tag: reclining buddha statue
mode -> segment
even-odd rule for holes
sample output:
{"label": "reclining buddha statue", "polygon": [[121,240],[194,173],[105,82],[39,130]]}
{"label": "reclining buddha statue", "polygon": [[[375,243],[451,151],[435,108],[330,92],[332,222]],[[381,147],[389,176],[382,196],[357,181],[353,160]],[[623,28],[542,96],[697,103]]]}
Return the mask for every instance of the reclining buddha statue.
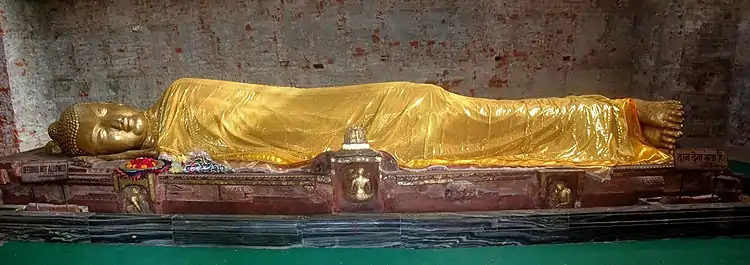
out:
{"label": "reclining buddha statue", "polygon": [[666,163],[672,160],[672,152],[676,139],[681,136],[683,117],[682,105],[676,101],[649,101],[634,99],[610,99],[599,95],[517,100],[502,100],[468,97],[452,93],[434,85],[405,82],[394,82],[319,88],[296,88],[239,83],[226,81],[186,78],[173,82],[155,104],[145,111],[114,103],[78,103],[64,110],[59,120],[50,125],[48,131],[52,141],[47,147],[72,156],[96,156],[106,160],[123,159],[160,154],[181,155],[198,150],[206,152],[214,159],[225,161],[257,161],[279,165],[298,165],[306,163],[323,151],[341,147],[345,131],[352,126],[361,126],[366,132],[369,143],[373,148],[391,153],[401,168],[421,168],[438,165],[484,167],[509,166],[606,166]]}

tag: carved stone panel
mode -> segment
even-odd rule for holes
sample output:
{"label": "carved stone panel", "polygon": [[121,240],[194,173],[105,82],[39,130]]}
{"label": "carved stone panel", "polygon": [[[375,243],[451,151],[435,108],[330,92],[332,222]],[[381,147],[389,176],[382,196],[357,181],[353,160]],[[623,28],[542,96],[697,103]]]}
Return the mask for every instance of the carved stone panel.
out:
{"label": "carved stone panel", "polygon": [[121,211],[127,213],[153,213],[147,189],[141,186],[131,185],[120,190],[119,195],[119,199],[121,207]]}
{"label": "carved stone panel", "polygon": [[381,196],[385,212],[449,212],[482,211],[521,209],[531,209],[537,206],[538,184],[536,170],[519,170],[497,171],[478,170],[415,172],[383,173],[380,184]]}
{"label": "carved stone panel", "polygon": [[220,199],[218,185],[194,185],[172,184],[166,184],[166,200],[177,201],[219,201]]}
{"label": "carved stone panel", "polygon": [[6,185],[11,183],[10,174],[9,175],[7,169],[0,169],[0,185]]}
{"label": "carved stone panel", "polygon": [[100,186],[78,185],[70,185],[63,188],[68,195],[68,201],[116,201],[116,192],[113,186]]}
{"label": "carved stone panel", "polygon": [[540,208],[573,208],[580,204],[578,201],[580,189],[579,180],[585,178],[585,171],[576,169],[544,169],[538,171],[538,175],[540,188]]}
{"label": "carved stone panel", "polygon": [[334,200],[333,212],[378,212],[382,210],[382,203],[379,196],[380,166],[381,158],[377,152],[370,150],[358,150],[354,151],[339,151],[331,157],[332,180]]}
{"label": "carved stone panel", "polygon": [[230,185],[221,185],[219,188],[220,196],[222,201],[242,201],[253,202],[255,198],[268,198],[291,199],[310,197],[314,187],[312,186],[252,186]]}

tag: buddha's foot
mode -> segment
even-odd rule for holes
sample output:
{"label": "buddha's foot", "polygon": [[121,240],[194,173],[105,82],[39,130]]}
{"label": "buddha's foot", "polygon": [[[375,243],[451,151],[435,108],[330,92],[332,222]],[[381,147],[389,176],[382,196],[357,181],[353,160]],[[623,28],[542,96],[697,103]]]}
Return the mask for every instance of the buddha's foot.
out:
{"label": "buddha's foot", "polygon": [[673,150],[675,147],[676,140],[683,134],[679,131],[667,129],[663,129],[644,125],[642,128],[643,134],[649,144],[658,148],[669,151]]}
{"label": "buddha's foot", "polygon": [[682,104],[678,101],[652,101],[636,100],[636,108],[643,131],[643,135],[650,144],[658,148],[670,151],[674,149],[675,142],[682,134],[681,130],[684,119],[684,113]]}
{"label": "buddha's foot", "polygon": [[678,101],[671,100],[669,101],[654,101],[636,100],[636,109],[641,123],[644,127],[647,126],[680,132],[682,128],[682,124],[684,120],[684,113],[682,104]]}

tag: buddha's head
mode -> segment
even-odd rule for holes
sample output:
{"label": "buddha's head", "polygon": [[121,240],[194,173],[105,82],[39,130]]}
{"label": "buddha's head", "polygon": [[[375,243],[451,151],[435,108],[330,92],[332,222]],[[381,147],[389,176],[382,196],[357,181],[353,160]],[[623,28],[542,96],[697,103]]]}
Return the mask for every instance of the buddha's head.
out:
{"label": "buddha's head", "polygon": [[144,112],[132,107],[113,103],[92,103],[79,103],[69,107],[62,112],[60,118],[49,126],[48,132],[54,143],[58,145],[61,152],[73,156],[92,155],[115,154],[131,150],[143,149],[151,130],[151,125]]}

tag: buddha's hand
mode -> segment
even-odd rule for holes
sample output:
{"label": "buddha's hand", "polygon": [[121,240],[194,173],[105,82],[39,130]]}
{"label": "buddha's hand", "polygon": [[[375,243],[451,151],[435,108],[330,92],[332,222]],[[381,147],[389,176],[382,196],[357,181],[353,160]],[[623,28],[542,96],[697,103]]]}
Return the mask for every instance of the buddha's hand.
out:
{"label": "buddha's hand", "polygon": [[154,148],[149,148],[151,149],[135,150],[126,151],[124,152],[115,154],[99,155],[95,156],[100,159],[109,161],[114,160],[128,160],[143,157],[158,158],[158,151]]}

